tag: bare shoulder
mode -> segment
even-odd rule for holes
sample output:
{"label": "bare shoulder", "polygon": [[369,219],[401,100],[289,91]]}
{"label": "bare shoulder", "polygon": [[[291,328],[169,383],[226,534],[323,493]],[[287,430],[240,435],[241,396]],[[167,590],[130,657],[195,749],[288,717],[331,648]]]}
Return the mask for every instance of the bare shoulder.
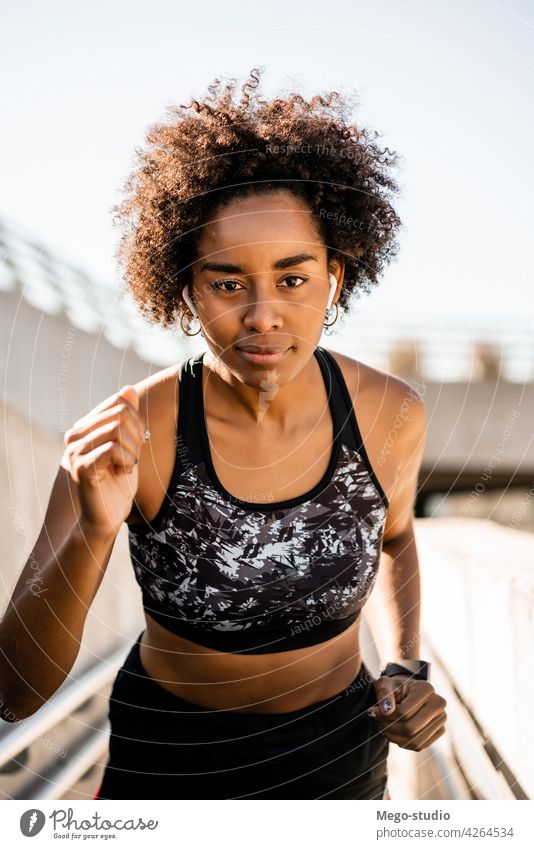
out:
{"label": "bare shoulder", "polygon": [[157,429],[160,424],[159,415],[163,410],[167,410],[170,399],[178,400],[179,388],[179,382],[178,378],[179,364],[174,364],[152,374],[133,384],[139,396],[139,410],[151,432],[153,428]]}
{"label": "bare shoulder", "polygon": [[406,380],[389,372],[374,367],[339,352],[330,350],[328,352],[335,358],[342,372],[353,402],[363,399],[368,400],[373,399],[377,404],[374,410],[380,410],[379,418],[386,424],[391,421],[391,416],[395,417],[409,406],[414,410],[414,416],[424,414],[424,403],[423,396],[416,385],[412,385]]}
{"label": "bare shoulder", "polygon": [[399,490],[399,479],[409,481],[417,476],[424,446],[427,422],[423,397],[418,388],[402,378],[387,371],[376,368],[336,351],[329,351],[339,365],[347,386],[363,441],[372,467],[393,507],[395,495]]}
{"label": "bare shoulder", "polygon": [[158,371],[133,384],[139,396],[139,413],[150,433],[150,440],[142,445],[139,462],[139,480],[137,493],[132,510],[126,520],[129,525],[157,514],[158,505],[162,502],[167,486],[166,476],[170,479],[175,457],[175,438],[178,418],[179,400],[179,374],[180,362]]}

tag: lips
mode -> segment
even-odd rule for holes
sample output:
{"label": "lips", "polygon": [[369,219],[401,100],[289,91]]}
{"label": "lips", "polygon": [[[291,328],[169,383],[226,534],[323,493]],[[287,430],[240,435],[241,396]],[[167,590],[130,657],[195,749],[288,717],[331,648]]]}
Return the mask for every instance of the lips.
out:
{"label": "lips", "polygon": [[274,354],[282,352],[287,349],[280,347],[265,347],[259,346],[247,345],[245,346],[236,346],[241,350],[249,353],[268,354]]}
{"label": "lips", "polygon": [[246,361],[251,364],[262,366],[275,364],[279,362],[288,355],[290,348],[283,348],[271,346],[258,346],[248,345],[246,346],[236,346],[237,353]]}

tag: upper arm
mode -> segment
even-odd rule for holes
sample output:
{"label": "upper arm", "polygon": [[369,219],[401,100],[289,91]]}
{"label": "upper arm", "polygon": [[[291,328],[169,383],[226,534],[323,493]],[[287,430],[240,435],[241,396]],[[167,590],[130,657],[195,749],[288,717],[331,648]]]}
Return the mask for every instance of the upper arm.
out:
{"label": "upper arm", "polygon": [[394,480],[389,497],[389,505],[384,535],[384,544],[409,531],[412,525],[420,471],[423,457],[427,427],[426,413],[423,398],[405,381],[396,379],[387,407],[388,411],[387,418],[396,425],[396,437],[394,441],[390,459],[393,464]]}
{"label": "upper arm", "polygon": [[384,531],[384,543],[410,531],[412,524],[420,469],[424,450],[426,431],[426,414],[423,398],[406,380],[353,359],[336,351],[331,351],[343,371],[359,423],[361,433],[372,468],[387,495],[389,503]]}

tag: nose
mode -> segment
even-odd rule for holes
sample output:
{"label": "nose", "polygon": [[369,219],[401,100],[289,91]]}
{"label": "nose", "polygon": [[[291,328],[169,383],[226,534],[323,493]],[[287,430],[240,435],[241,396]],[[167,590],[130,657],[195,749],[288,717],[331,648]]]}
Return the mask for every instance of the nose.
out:
{"label": "nose", "polygon": [[265,289],[258,287],[251,288],[250,300],[247,306],[243,321],[245,328],[250,331],[255,331],[259,333],[265,333],[274,328],[279,330],[283,323],[279,301],[271,286]]}

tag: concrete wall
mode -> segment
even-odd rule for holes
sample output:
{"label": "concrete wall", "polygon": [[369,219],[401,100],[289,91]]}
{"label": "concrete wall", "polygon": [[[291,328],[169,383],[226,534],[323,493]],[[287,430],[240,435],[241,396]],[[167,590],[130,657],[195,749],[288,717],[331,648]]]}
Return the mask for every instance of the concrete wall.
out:
{"label": "concrete wall", "polygon": [[[65,314],[49,315],[31,306],[15,291],[0,296],[0,382],[2,397],[10,407],[51,437],[63,434],[73,422],[125,384],[137,382],[149,374],[161,370],[162,366],[142,359],[128,344],[128,332],[115,320],[115,337],[123,342],[126,350],[113,346],[102,333],[87,333],[70,323]],[[182,347],[183,357],[196,353],[194,347],[185,340]],[[174,361],[180,362],[181,354]]]}
{"label": "concrete wall", "polygon": [[428,429],[424,460],[425,468],[432,469],[440,466],[460,472],[482,470],[494,457],[492,468],[499,472],[503,468],[513,472],[522,467],[530,472],[534,471],[534,453],[529,448],[532,437],[532,423],[534,416],[534,383],[522,384],[503,381],[482,380],[469,383],[441,383],[429,382],[417,387],[424,398],[428,422]]}

